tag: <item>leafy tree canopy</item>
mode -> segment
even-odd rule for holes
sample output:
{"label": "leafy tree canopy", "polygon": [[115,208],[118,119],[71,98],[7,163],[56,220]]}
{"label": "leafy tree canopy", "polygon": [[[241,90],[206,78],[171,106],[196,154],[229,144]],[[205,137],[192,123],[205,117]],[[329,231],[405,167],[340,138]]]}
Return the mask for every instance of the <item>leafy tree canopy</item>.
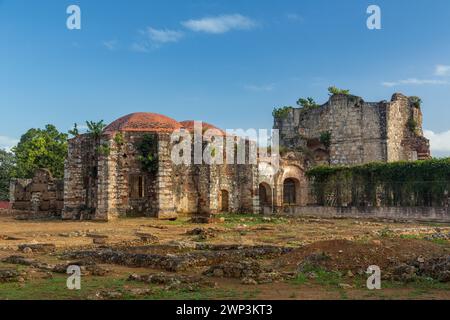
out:
{"label": "leafy tree canopy", "polygon": [[67,154],[67,141],[68,135],[64,133],[59,132],[54,125],[49,124],[43,129],[30,129],[22,136],[17,146],[12,150],[16,157],[17,164],[14,170],[14,176],[18,178],[31,178],[36,170],[40,168],[46,168],[57,178],[62,178],[64,175],[64,161]]}
{"label": "leafy tree canopy", "polygon": [[0,149],[0,201],[5,201],[9,200],[9,188],[10,180],[12,176],[15,164],[15,156],[11,153]]}

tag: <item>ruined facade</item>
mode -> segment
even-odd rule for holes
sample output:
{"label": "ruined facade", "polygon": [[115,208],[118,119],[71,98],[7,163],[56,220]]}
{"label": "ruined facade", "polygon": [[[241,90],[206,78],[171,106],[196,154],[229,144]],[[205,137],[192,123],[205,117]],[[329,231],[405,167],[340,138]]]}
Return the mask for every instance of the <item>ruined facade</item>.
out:
{"label": "ruined facade", "polygon": [[[192,122],[188,121],[183,123],[161,115],[150,113],[134,113],[121,118],[110,124],[98,138],[88,134],[81,135],[69,141],[69,152],[65,167],[63,219],[85,219],[106,220],[119,216],[148,216],[166,219],[176,218],[178,213],[193,213],[210,214],[222,212],[258,212],[257,183],[257,165],[219,164],[185,164],[175,164],[170,157],[174,145],[182,141],[173,141],[171,134],[176,130],[190,130]],[[215,128],[206,124],[205,129]]]}
{"label": "ruined facade", "polygon": [[[279,161],[279,166],[275,167],[269,158],[261,156],[253,163],[247,158],[245,164],[238,164],[236,154],[231,162],[226,161],[225,151],[231,142],[233,151],[239,141],[237,137],[232,138],[223,131],[207,123],[202,123],[200,147],[191,137],[195,134],[194,121],[178,121],[162,115],[151,113],[133,113],[116,120],[98,134],[83,134],[69,140],[69,150],[65,165],[64,181],[57,181],[45,170],[38,171],[32,180],[16,180],[11,183],[11,202],[14,209],[37,211],[53,211],[61,214],[63,219],[81,219],[108,220],[115,217],[134,216],[145,216],[166,219],[176,218],[178,214],[253,213],[291,213],[312,204],[309,192],[309,185],[305,172],[311,167],[319,164],[346,165],[366,163],[376,161],[389,162],[403,160],[425,159],[430,157],[429,141],[423,137],[421,112],[417,100],[395,93],[390,102],[369,103],[356,96],[338,94],[332,96],[324,105],[306,109],[289,108],[285,114],[274,118],[274,128],[279,129],[281,150]],[[196,165],[194,153],[196,146],[203,152],[213,145],[214,139],[206,133],[213,131],[213,136],[224,138],[223,150],[225,157],[225,162],[208,164],[202,161]],[[189,163],[176,164],[173,160],[172,150],[183,143],[190,145]],[[250,155],[251,141],[245,140],[245,154]],[[173,131],[184,132],[187,136],[174,138]]]}
{"label": "ruined facade", "polygon": [[419,105],[412,99],[400,94],[394,94],[390,102],[382,101],[377,103],[367,102],[356,96],[341,94],[330,96],[330,100],[323,105],[307,110],[303,108],[293,108],[281,117],[275,118],[274,127],[280,130],[280,145],[286,148],[310,153],[317,163],[328,163],[334,165],[348,165],[365,163],[377,161],[388,162],[426,159],[430,157],[429,141],[423,137],[422,124],[422,114]]}

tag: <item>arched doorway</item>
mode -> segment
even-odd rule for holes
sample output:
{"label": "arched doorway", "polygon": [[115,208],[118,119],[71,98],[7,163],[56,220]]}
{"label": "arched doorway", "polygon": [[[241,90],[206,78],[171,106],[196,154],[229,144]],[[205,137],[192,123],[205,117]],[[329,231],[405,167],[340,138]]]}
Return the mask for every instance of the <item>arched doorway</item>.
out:
{"label": "arched doorway", "polygon": [[272,203],[272,191],[270,186],[266,183],[261,183],[259,186],[259,199],[260,205],[261,207],[266,206],[270,206]]}
{"label": "arched doorway", "polygon": [[229,212],[229,192],[226,190],[221,190],[221,213],[222,211],[224,213]]}
{"label": "arched doorway", "polygon": [[298,192],[300,191],[299,188],[299,184],[298,180],[291,178],[289,178],[284,181],[283,186],[283,203],[289,205],[293,205],[297,204],[299,200],[299,196]]}

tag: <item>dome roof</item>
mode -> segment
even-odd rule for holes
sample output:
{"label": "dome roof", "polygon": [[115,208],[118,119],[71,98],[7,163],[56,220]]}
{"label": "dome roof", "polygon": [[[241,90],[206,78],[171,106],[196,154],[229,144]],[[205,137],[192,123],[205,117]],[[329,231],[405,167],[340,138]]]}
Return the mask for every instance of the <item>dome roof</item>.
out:
{"label": "dome roof", "polygon": [[[206,130],[213,129],[219,130],[221,133],[221,134],[225,135],[227,133],[221,129],[211,124],[205,122],[201,122],[202,124],[202,131],[205,132]],[[194,128],[194,120],[186,120],[179,123],[190,132],[192,132]]]}
{"label": "dome roof", "polygon": [[169,117],[160,114],[145,112],[139,112],[137,113],[133,113],[122,117],[116,120],[107,126],[103,132],[108,133],[119,131],[132,132],[163,132],[170,133],[177,129],[183,128],[181,124],[175,120]]}

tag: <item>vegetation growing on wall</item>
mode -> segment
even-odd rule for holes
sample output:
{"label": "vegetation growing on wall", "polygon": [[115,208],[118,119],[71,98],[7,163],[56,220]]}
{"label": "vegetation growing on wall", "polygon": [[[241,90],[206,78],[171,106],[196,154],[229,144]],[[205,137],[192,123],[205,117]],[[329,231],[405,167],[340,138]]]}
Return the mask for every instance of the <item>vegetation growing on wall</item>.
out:
{"label": "vegetation growing on wall", "polygon": [[432,206],[440,207],[448,205],[450,186],[450,158],[445,159],[435,159],[423,161],[386,163],[372,163],[363,165],[334,167],[324,166],[314,168],[308,171],[307,175],[311,181],[311,191],[318,205],[335,206]]}
{"label": "vegetation growing on wall", "polygon": [[350,95],[350,91],[345,89],[341,89],[334,86],[332,86],[328,88],[328,90],[330,95],[336,95],[341,94],[346,95]]}
{"label": "vegetation growing on wall", "polygon": [[415,134],[417,133],[417,129],[418,125],[416,121],[411,117],[408,121],[407,124],[408,129],[411,133]]}
{"label": "vegetation growing on wall", "polygon": [[331,144],[331,139],[332,135],[331,132],[327,131],[326,132],[322,132],[320,135],[320,142],[324,145],[327,150],[330,148]]}
{"label": "vegetation growing on wall", "polygon": [[151,173],[156,173],[158,169],[158,141],[156,135],[149,134],[145,134],[140,142],[136,143],[136,148],[139,152],[139,156],[138,158],[144,170]]}
{"label": "vegetation growing on wall", "polygon": [[272,113],[272,114],[275,119],[286,119],[289,114],[289,113],[293,108],[290,106],[283,106],[285,107],[275,108]]}
{"label": "vegetation growing on wall", "polygon": [[409,97],[409,100],[412,105],[417,108],[420,108],[422,104],[422,100],[419,97],[415,96],[411,96],[413,97]]}
{"label": "vegetation growing on wall", "polygon": [[320,105],[316,103],[314,99],[310,97],[309,97],[305,99],[301,98],[297,101],[297,105],[303,108],[301,109],[305,111],[316,109],[320,107]]}

